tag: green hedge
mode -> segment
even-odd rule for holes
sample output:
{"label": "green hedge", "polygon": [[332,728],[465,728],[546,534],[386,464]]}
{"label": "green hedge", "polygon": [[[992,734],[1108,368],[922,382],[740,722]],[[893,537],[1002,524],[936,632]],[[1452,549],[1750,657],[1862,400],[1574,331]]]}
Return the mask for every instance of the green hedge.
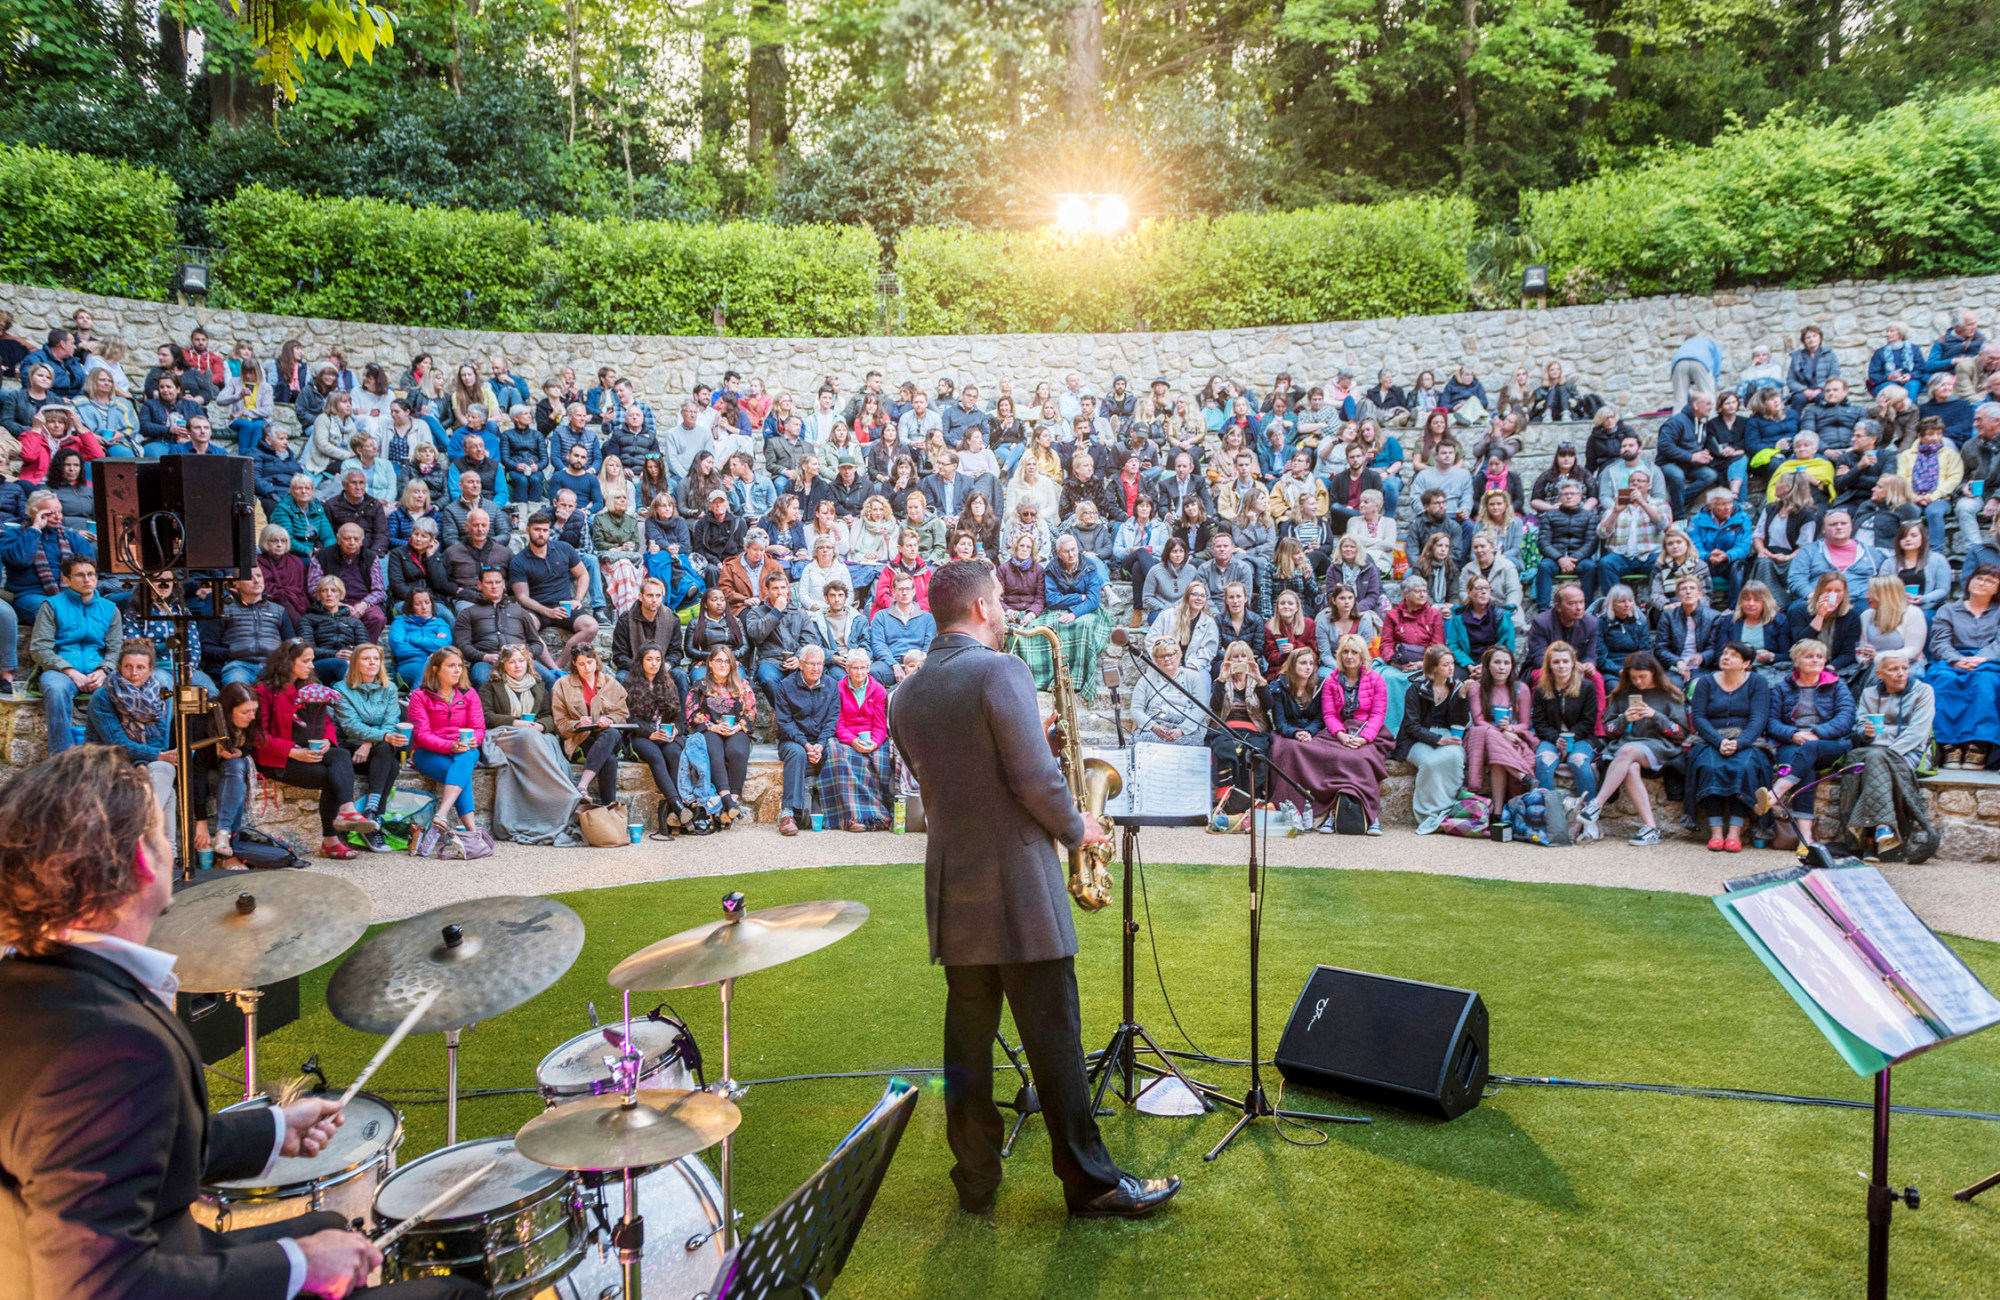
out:
{"label": "green hedge", "polygon": [[20,284],[71,288],[93,293],[149,299],[163,298],[171,278],[179,189],[169,178],[155,170],[35,147],[0,145],[0,231],[0,280]]}
{"label": "green hedge", "polygon": [[895,245],[906,332],[915,334],[1214,329],[1455,311],[1466,305],[1466,256],[1473,230],[1474,206],[1463,198],[1424,198],[1266,214],[1243,214],[1176,222],[1147,221],[1117,239],[1068,236],[1051,230],[1022,233],[930,228],[908,230]]}
{"label": "green hedge", "polygon": [[1719,284],[1763,279],[1801,285],[1837,279],[1990,273],[2000,268],[2000,114],[2000,90],[1956,97],[1907,101],[1859,126],[1843,119],[1815,124],[1777,113],[1755,128],[1732,133],[1711,146],[1553,191],[1523,194],[1520,213],[1524,232],[1539,244],[1557,282],[1580,287],[1575,296],[1586,300],[1616,293],[1706,292]]}
{"label": "green hedge", "polygon": [[716,226],[559,220],[543,225],[516,214],[411,207],[370,199],[323,199],[251,185],[210,210],[210,223],[224,247],[214,274],[216,304],[248,310],[383,323],[596,333],[709,334],[716,304],[724,305],[731,334],[817,336],[862,333],[875,321],[875,242],[866,229],[738,223]]}

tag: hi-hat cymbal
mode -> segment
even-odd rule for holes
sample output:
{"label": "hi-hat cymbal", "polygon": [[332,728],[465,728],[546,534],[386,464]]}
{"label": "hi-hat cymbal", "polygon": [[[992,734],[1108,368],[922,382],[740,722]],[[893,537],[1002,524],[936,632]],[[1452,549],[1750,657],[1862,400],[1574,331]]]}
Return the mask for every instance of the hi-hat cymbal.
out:
{"label": "hi-hat cymbal", "polygon": [[626,991],[658,991],[705,985],[772,967],[826,947],[856,930],[869,916],[868,906],[853,901],[822,900],[774,906],[745,914],[740,920],[724,919],[698,926],[657,942],[622,961],[609,973],[610,986]]}
{"label": "hi-hat cymbal", "polygon": [[177,956],[176,970],[183,992],[207,993],[255,989],[305,973],[338,956],[364,934],[372,913],[372,902],[363,890],[345,879],[306,871],[235,873],[232,878],[208,881],[175,893],[171,909],[156,922],[149,944]]}
{"label": "hi-hat cymbal", "polygon": [[529,1121],[515,1134],[515,1149],[535,1162],[554,1168],[580,1170],[626,1169],[663,1163],[700,1152],[731,1134],[741,1122],[740,1110],[734,1103],[708,1092],[676,1089],[637,1090],[635,1104],[628,1106],[622,1092],[581,1099],[551,1109]]}
{"label": "hi-hat cymbal", "polygon": [[499,896],[452,903],[408,919],[371,937],[336,970],[327,990],[328,1007],[339,1022],[366,1033],[391,1032],[427,992],[438,991],[438,999],[410,1032],[429,1033],[461,1028],[523,1004],[561,978],[579,955],[584,939],[584,924],[575,912],[563,904],[539,897]]}

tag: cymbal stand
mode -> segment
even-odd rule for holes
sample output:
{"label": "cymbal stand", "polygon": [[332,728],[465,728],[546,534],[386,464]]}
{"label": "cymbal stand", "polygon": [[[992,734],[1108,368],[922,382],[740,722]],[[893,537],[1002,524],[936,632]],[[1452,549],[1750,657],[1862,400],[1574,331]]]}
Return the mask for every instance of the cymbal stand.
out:
{"label": "cymbal stand", "polygon": [[461,1029],[452,1028],[444,1031],[444,1040],[447,1059],[447,1129],[446,1146],[452,1146],[458,1142],[458,1058]]}
{"label": "cymbal stand", "polygon": [[[243,1097],[246,1102],[259,1095],[257,1079],[258,1073],[257,1043],[258,1039],[258,1007],[262,994],[260,989],[233,990],[229,996],[244,1018]],[[247,910],[238,901],[239,910]]]}
{"label": "cymbal stand", "polygon": [[[639,1211],[633,1169],[628,1166],[621,1169],[623,1193],[623,1214],[611,1232],[611,1243],[617,1252],[621,1269],[624,1300],[641,1300],[644,1227]],[[628,989],[623,996],[624,1043],[613,1068],[619,1089],[624,1093],[623,1105],[627,1108],[636,1107],[638,1083],[642,1059],[631,1036],[631,995]]]}
{"label": "cymbal stand", "polygon": [[[733,1077],[731,1062],[731,1009],[735,981],[733,977],[721,980],[718,987],[720,1002],[721,1066],[718,1081],[707,1090],[734,1103],[745,1094]],[[721,1233],[725,1250],[734,1249],[737,1243],[733,1197],[733,1134],[724,1136],[721,1142],[719,1180],[721,1195],[722,1223],[709,1236]],[[723,897],[722,906],[725,918],[733,924],[741,922],[746,910],[745,897],[740,891],[733,891]],[[691,1251],[707,1240],[707,1235],[689,1240],[688,1247]]]}

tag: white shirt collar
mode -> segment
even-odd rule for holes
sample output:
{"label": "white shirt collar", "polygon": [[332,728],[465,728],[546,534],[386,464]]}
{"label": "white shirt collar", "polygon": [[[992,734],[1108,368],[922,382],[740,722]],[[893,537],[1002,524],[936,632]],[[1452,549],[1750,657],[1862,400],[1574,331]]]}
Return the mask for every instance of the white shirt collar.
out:
{"label": "white shirt collar", "polygon": [[173,1007],[180,982],[173,969],[177,961],[176,955],[109,935],[72,927],[62,934],[62,941],[90,952],[129,973],[169,1008]]}

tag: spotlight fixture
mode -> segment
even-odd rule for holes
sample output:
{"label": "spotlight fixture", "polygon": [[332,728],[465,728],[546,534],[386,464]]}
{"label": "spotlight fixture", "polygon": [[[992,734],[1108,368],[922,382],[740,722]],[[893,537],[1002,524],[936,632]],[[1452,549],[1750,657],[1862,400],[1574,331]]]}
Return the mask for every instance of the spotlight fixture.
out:
{"label": "spotlight fixture", "polygon": [[1549,274],[1547,265],[1535,264],[1526,267],[1523,275],[1522,292],[1523,296],[1546,296],[1549,291]]}
{"label": "spotlight fixture", "polygon": [[178,292],[191,296],[205,296],[209,291],[209,269],[206,265],[195,262],[182,262],[179,267],[174,287]]}

